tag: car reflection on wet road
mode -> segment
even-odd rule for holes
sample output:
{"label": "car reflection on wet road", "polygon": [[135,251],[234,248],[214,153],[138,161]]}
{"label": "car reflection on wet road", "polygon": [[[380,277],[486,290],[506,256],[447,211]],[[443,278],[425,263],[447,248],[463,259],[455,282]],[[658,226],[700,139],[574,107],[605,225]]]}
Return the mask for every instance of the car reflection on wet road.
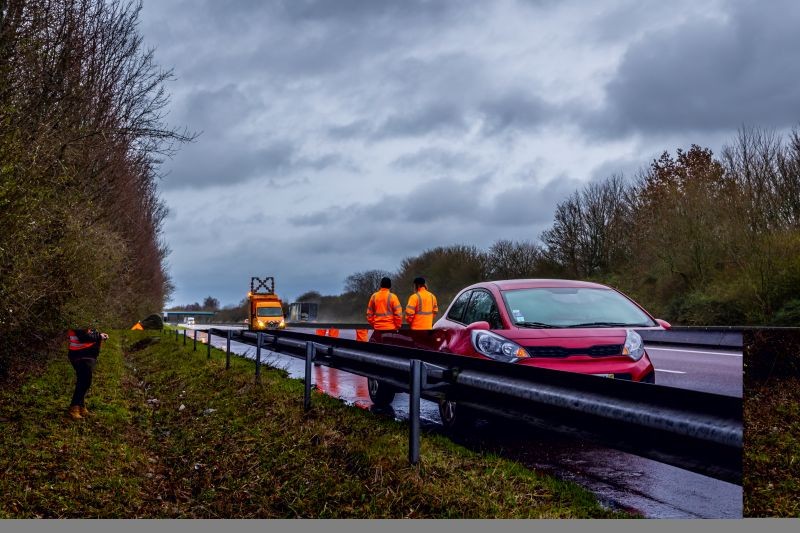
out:
{"label": "car reflection on wet road", "polygon": [[[498,453],[531,467],[577,483],[592,491],[601,500],[611,507],[633,510],[651,518],[740,518],[742,514],[742,487],[616,450],[581,441],[576,438],[526,427],[521,430],[520,425],[509,422],[488,424],[480,421],[468,436],[450,435],[454,440],[474,450]],[[401,419],[408,419],[408,394],[397,394],[389,409],[374,410],[368,394],[366,378],[316,364],[313,369],[313,383],[318,390],[357,407]],[[262,348],[262,363],[283,369],[293,378],[303,379],[304,374],[304,360],[271,351]],[[427,431],[444,432],[439,419],[438,406],[433,402],[422,400],[420,408],[422,425]],[[256,356],[254,346],[231,342],[232,352],[252,359]],[[225,338],[212,337],[214,347],[225,349]],[[723,362],[741,365],[741,359],[724,357]],[[341,338],[354,338],[354,332],[341,330]],[[741,391],[740,382],[733,385],[731,395]]]}

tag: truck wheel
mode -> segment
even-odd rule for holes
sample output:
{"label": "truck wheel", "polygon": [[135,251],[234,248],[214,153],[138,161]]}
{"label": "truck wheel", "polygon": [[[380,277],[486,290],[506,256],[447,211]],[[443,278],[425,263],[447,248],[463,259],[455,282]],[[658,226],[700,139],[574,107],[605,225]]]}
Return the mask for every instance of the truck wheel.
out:
{"label": "truck wheel", "polygon": [[444,399],[439,401],[439,412],[442,423],[445,428],[449,430],[461,430],[469,428],[475,421],[476,417],[472,410],[459,404],[456,401]]}
{"label": "truck wheel", "polygon": [[368,391],[370,398],[375,405],[381,407],[388,406],[394,399],[396,391],[392,386],[378,380],[372,378],[368,378]]}

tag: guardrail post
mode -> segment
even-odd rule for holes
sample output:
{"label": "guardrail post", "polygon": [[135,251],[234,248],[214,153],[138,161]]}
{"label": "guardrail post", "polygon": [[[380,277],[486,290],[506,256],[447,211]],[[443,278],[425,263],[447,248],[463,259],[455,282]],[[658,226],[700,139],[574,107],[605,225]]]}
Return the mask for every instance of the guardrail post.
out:
{"label": "guardrail post", "polygon": [[209,328],[206,333],[207,335],[207,359],[211,359],[211,328]]}
{"label": "guardrail post", "polygon": [[193,351],[197,351],[197,329],[194,329],[193,332]]}
{"label": "guardrail post", "polygon": [[176,343],[178,341],[179,333],[178,329],[176,327],[175,332],[175,339]]}
{"label": "guardrail post", "polygon": [[420,399],[422,379],[422,375],[424,371],[424,362],[415,359],[410,362],[410,382],[409,405],[409,421],[410,425],[409,436],[409,462],[413,465],[418,464],[420,459]]}
{"label": "guardrail post", "polygon": [[258,331],[257,336],[256,363],[255,379],[257,383],[260,383],[260,377],[261,357],[261,353],[263,338],[263,333]]}
{"label": "guardrail post", "polygon": [[183,331],[183,345],[186,346],[187,340],[187,331],[185,328]]}
{"label": "guardrail post", "polygon": [[311,377],[312,363],[315,357],[316,347],[314,343],[310,341],[306,343],[305,371],[304,402],[304,410],[307,411],[311,408]]}
{"label": "guardrail post", "polygon": [[230,354],[231,354],[230,350],[232,331],[228,329],[227,333],[226,354],[226,369],[230,369]]}

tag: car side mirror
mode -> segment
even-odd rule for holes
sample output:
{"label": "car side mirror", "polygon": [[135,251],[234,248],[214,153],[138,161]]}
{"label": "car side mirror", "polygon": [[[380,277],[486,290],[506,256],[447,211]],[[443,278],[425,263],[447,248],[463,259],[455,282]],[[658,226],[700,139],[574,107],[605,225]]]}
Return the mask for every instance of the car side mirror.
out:
{"label": "car side mirror", "polygon": [[671,324],[664,320],[660,319],[655,319],[658,324],[666,330],[672,329],[671,328]]}
{"label": "car side mirror", "polygon": [[466,330],[470,331],[477,330],[489,330],[490,328],[490,324],[486,321],[477,321],[472,323],[467,326]]}

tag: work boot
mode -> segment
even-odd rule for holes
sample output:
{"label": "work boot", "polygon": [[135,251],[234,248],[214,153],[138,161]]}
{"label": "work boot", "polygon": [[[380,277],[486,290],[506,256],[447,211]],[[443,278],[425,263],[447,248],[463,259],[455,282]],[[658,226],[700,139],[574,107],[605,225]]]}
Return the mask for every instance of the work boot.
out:
{"label": "work boot", "polygon": [[78,419],[82,419],[83,417],[81,414],[81,410],[80,406],[75,405],[71,406],[70,406],[68,414],[70,418],[77,420]]}
{"label": "work boot", "polygon": [[90,414],[88,409],[84,406],[80,406],[80,415],[83,417],[88,417],[89,415]]}

